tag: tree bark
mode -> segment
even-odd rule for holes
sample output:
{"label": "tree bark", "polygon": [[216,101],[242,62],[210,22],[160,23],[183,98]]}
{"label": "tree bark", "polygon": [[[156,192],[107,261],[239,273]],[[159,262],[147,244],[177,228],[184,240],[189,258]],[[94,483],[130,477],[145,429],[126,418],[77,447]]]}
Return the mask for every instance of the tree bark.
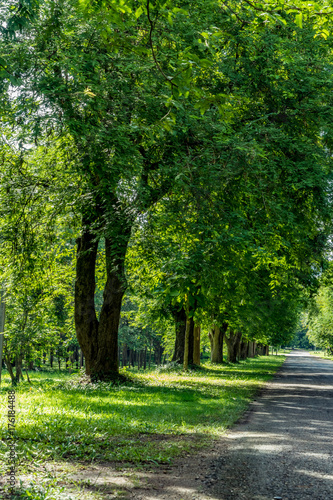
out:
{"label": "tree bark", "polygon": [[23,380],[22,369],[22,362],[23,356],[20,354],[16,356],[15,361],[15,383],[19,383],[21,377]]}
{"label": "tree bark", "polygon": [[175,321],[175,329],[176,335],[174,353],[172,359],[172,361],[179,363],[179,364],[183,364],[184,360],[185,332],[186,328],[186,313],[183,307],[178,311],[174,311],[173,314]]}
{"label": "tree bark", "polygon": [[186,323],[185,337],[184,354],[184,359],[183,366],[184,370],[187,370],[188,369],[189,361],[189,352],[190,334],[191,322],[191,318],[187,318]]}
{"label": "tree bark", "polygon": [[5,353],[4,359],[7,369],[8,372],[10,376],[12,384],[14,385],[15,383],[15,376],[13,370],[13,366],[8,356]]}
{"label": "tree bark", "polygon": [[198,365],[200,365],[200,332],[201,330],[200,325],[194,325],[193,338],[194,341],[193,346],[193,364]]}
{"label": "tree bark", "polygon": [[194,321],[192,316],[189,321],[190,321],[189,341],[189,345],[188,364],[190,365],[194,364],[194,356],[193,358],[194,350]]}
{"label": "tree bark", "polygon": [[125,344],[123,344],[122,353],[122,367],[127,366],[127,345]]}
{"label": "tree bark", "polygon": [[255,355],[254,350],[254,342],[252,341],[250,341],[248,347],[248,357],[250,358],[254,358]]}
{"label": "tree bark", "polygon": [[86,373],[94,380],[113,380],[119,377],[118,366],[118,331],[122,299],[126,288],[124,262],[127,246],[130,235],[130,229],[125,227],[118,240],[112,241],[106,236],[105,241],[106,271],[107,278],[103,294],[103,302],[99,319],[97,319],[94,300],[95,290],[95,267],[97,254],[98,242],[96,238],[89,229],[89,225],[87,222],[82,236],[78,238],[75,292],[75,321],[77,337],[86,361]]}
{"label": "tree bark", "polygon": [[225,332],[227,328],[227,324],[223,324],[221,328],[215,325],[211,329],[208,334],[210,342],[211,348],[211,362],[219,364],[223,363],[223,340]]}
{"label": "tree bark", "polygon": [[239,357],[242,361],[243,360],[247,359],[248,353],[249,342],[247,341],[241,341],[240,344],[239,353]]}
{"label": "tree bark", "polygon": [[227,343],[228,354],[227,358],[228,362],[234,363],[238,361],[239,355],[239,350],[241,338],[242,335],[241,332],[234,332],[234,331],[230,329],[228,333],[226,333],[225,337],[226,345]]}

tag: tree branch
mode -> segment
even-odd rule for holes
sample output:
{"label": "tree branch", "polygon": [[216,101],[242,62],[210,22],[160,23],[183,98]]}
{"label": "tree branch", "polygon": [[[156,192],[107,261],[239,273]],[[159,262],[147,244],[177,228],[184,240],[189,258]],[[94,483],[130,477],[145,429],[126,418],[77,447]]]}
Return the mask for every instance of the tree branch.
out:
{"label": "tree branch", "polygon": [[167,76],[164,72],[159,63],[157,59],[153,45],[152,39],[152,35],[154,28],[154,24],[150,16],[149,0],[147,0],[147,15],[150,26],[149,37],[149,44],[151,48],[153,58],[157,68],[167,82],[168,81],[171,85],[172,86],[176,86],[176,84],[172,82],[172,78]]}

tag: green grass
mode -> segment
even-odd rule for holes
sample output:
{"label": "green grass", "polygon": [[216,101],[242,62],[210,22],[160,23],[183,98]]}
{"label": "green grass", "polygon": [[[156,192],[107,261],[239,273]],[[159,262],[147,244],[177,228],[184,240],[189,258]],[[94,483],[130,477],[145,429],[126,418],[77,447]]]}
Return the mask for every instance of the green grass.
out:
{"label": "green grass", "polygon": [[333,360],[333,356],[326,353],[326,351],[310,351],[310,354],[317,356],[318,356],[324,359]]}
{"label": "green grass", "polygon": [[[32,387],[25,381],[16,388],[17,415],[16,420],[18,461],[21,471],[29,471],[48,462],[68,462],[72,463],[114,461],[121,466],[132,465],[144,467],[172,462],[174,458],[204,446],[220,435],[241,416],[262,384],[271,378],[285,358],[273,355],[246,360],[234,365],[215,366],[208,363],[197,369],[185,373],[174,367],[139,373],[122,371],[130,377],[127,383],[116,386],[105,384],[88,384],[77,375],[71,375],[60,372],[30,372]],[[0,455],[6,458],[6,418],[7,392],[10,387],[8,376],[4,376],[0,394],[2,408],[1,417],[2,439],[0,443]],[[54,498],[49,495],[39,496],[35,492],[33,498]],[[4,473],[5,463],[1,466]]]}

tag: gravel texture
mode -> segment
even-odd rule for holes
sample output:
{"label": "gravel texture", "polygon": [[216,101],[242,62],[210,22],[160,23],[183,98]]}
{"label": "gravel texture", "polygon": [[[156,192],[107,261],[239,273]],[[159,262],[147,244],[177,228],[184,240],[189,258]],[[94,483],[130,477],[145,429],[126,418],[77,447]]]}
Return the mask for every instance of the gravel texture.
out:
{"label": "gravel texture", "polygon": [[303,351],[293,351],[274,378],[251,405],[245,416],[214,448],[195,458],[189,458],[178,462],[178,467],[141,477],[146,483],[146,487],[140,487],[132,492],[131,498],[138,500],[158,500],[162,499],[179,500],[301,500],[309,499],[318,500],[333,500],[333,362],[314,357]]}
{"label": "gravel texture", "polygon": [[251,405],[251,411],[245,422],[237,426],[227,436],[228,445],[225,451],[211,464],[216,472],[216,484],[212,487],[216,498],[242,500],[268,500],[281,498],[285,500],[298,500],[309,499],[322,500],[333,499],[333,361],[319,359],[304,352],[297,351],[288,356],[282,368],[271,383],[267,385],[260,398]]}

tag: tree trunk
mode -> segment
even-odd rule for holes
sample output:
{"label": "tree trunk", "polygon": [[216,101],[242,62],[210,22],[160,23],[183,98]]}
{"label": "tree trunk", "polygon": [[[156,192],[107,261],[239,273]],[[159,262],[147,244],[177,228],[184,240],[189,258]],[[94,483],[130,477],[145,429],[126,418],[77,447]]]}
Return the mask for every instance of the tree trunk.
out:
{"label": "tree trunk", "polygon": [[176,362],[183,365],[184,359],[185,333],[186,327],[186,313],[183,306],[180,311],[174,311],[173,315],[175,320],[175,329],[176,335],[174,353],[172,359],[172,361]]}
{"label": "tree trunk", "polygon": [[193,364],[198,365],[200,365],[200,325],[195,325],[194,328],[193,336],[194,340],[193,351]]}
{"label": "tree trunk", "polygon": [[154,358],[155,362],[157,365],[161,365],[162,361],[163,349],[160,338],[156,338],[154,344]]}
{"label": "tree trunk", "polygon": [[29,377],[27,366],[25,364],[25,369],[27,377],[27,380],[30,385],[31,383],[31,381]]}
{"label": "tree trunk", "polygon": [[188,369],[189,361],[189,352],[190,336],[191,322],[191,318],[187,318],[186,323],[185,337],[184,354],[184,359],[183,366],[184,370],[187,370]]}
{"label": "tree trunk", "polygon": [[15,383],[19,383],[21,377],[22,378],[23,378],[22,373],[22,359],[23,359],[22,355],[17,355],[15,359]]}
{"label": "tree trunk", "polygon": [[74,358],[76,363],[76,368],[78,371],[79,367],[79,350],[78,346],[75,346],[75,354]]}
{"label": "tree trunk", "polygon": [[222,328],[214,325],[208,334],[210,342],[211,348],[211,362],[214,363],[219,363],[217,364],[223,363],[223,339],[225,332],[227,328],[227,324],[224,324]]}
{"label": "tree trunk", "polygon": [[240,344],[239,353],[239,357],[242,361],[243,360],[247,359],[248,351],[249,342],[247,341],[241,341]]}
{"label": "tree trunk", "polygon": [[122,353],[122,367],[127,366],[127,345],[125,344],[123,344]]}
{"label": "tree trunk", "polygon": [[192,316],[190,319],[189,344],[188,364],[190,365],[194,364],[194,360],[193,356],[194,352],[194,321]]}
{"label": "tree trunk", "polygon": [[5,354],[4,358],[7,369],[11,379],[12,384],[14,385],[15,383],[15,376],[13,370],[13,366],[8,356],[6,355]]}
{"label": "tree trunk", "polygon": [[118,331],[122,299],[125,291],[124,261],[128,242],[130,235],[130,229],[125,226],[116,235],[115,239],[105,237],[106,273],[107,277],[103,295],[103,303],[98,321],[97,319],[94,300],[95,290],[95,268],[98,244],[97,238],[89,230],[89,221],[86,221],[86,226],[81,237],[77,241],[77,254],[75,296],[75,321],[77,337],[86,361],[86,373],[91,376],[91,380],[113,380],[118,378]]}
{"label": "tree trunk", "polygon": [[254,342],[252,341],[250,341],[248,345],[248,357],[250,358],[254,358],[255,354],[254,349]]}
{"label": "tree trunk", "polygon": [[228,355],[227,358],[228,362],[234,363],[238,361],[239,353],[239,349],[241,338],[241,332],[234,332],[233,330],[229,330],[229,332],[225,334],[225,339],[227,346],[228,351]]}

